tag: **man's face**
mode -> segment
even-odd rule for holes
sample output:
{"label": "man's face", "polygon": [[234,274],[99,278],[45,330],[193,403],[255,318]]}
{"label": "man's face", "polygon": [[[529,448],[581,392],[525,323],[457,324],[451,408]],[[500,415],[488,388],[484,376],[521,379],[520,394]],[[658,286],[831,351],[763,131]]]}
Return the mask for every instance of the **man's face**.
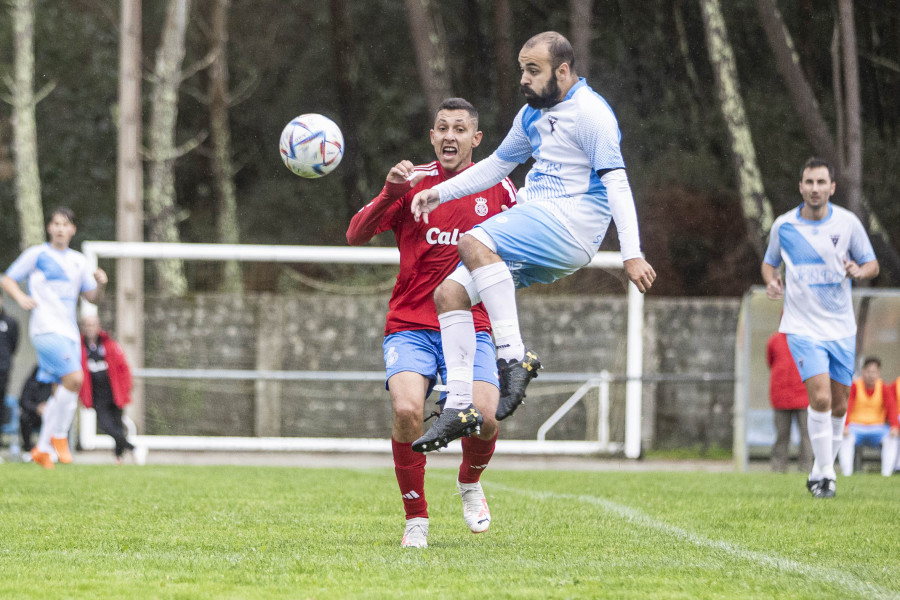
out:
{"label": "man's face", "polygon": [[835,191],[835,183],[831,180],[828,168],[823,166],[804,169],[802,177],[799,186],[800,192],[804,202],[809,208],[818,208],[826,204]]}
{"label": "man's face", "polygon": [[862,374],[863,380],[867,387],[871,387],[875,385],[876,381],[881,378],[881,371],[879,365],[876,363],[870,363],[864,367]]}
{"label": "man's face", "polygon": [[96,340],[100,330],[100,325],[99,318],[95,316],[87,316],[82,318],[81,327],[82,334],[89,340]]}
{"label": "man's face", "polygon": [[529,48],[523,48],[520,53],[518,59],[521,72],[520,87],[528,105],[537,109],[549,108],[561,101],[557,76],[552,67],[549,50],[546,44],[537,44]]}
{"label": "man's face", "polygon": [[51,245],[56,248],[61,249],[67,248],[76,231],[76,226],[64,216],[60,214],[55,214],[47,226],[47,230],[50,240]]}
{"label": "man's face", "polygon": [[479,145],[482,138],[482,132],[477,130],[477,121],[465,110],[457,109],[455,110],[442,110],[438,112],[434,126],[430,133],[431,142],[437,158],[444,170],[450,173],[456,173],[471,165],[473,149]]}

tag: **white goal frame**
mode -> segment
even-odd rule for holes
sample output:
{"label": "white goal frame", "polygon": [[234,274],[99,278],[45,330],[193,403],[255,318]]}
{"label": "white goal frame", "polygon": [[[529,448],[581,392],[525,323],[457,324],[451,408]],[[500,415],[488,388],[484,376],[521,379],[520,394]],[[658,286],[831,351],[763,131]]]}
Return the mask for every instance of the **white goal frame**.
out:
{"label": "white goal frame", "polygon": [[[624,445],[609,441],[609,386],[612,380],[608,372],[584,373],[542,373],[542,380],[585,383],[540,427],[537,440],[498,440],[496,452],[509,454],[562,455],[587,455],[623,451],[627,458],[638,459],[641,455],[641,430],[643,351],[643,296],[631,282],[627,292],[627,328],[625,436]],[[188,260],[309,263],[326,264],[371,264],[398,265],[400,256],[396,248],[365,247],[216,244],[84,241],[81,250],[95,269],[100,258],[176,259]],[[313,451],[336,452],[391,452],[390,439],[348,438],[190,436],[135,435],[133,442],[152,450],[183,451]],[[234,379],[257,380],[383,380],[385,372],[339,372],[160,369],[136,365],[132,372],[136,378]],[[593,389],[598,389],[599,408],[598,441],[554,441],[545,439],[546,432]],[[113,438],[97,433],[94,409],[81,409],[79,435],[82,449],[113,448]],[[618,252],[598,252],[586,268],[623,269],[623,263]],[[451,452],[461,452],[459,441],[447,448]]]}

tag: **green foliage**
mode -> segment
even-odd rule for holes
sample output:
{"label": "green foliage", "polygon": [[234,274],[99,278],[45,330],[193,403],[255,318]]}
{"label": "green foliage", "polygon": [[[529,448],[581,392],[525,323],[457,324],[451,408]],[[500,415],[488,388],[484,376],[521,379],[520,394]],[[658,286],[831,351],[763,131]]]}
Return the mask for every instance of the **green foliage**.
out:
{"label": "green foliage", "polygon": [[[648,199],[695,192],[698,198],[737,196],[727,137],[717,102],[697,3],[680,0],[650,0],[640,3],[594,2],[591,69],[581,73],[609,102],[620,120],[624,151],[643,229],[666,227],[677,205]],[[276,142],[285,123],[302,112],[323,112],[342,125],[334,73],[330,5],[299,0],[232,1],[228,53],[231,90],[243,91],[230,111],[241,238],[245,243],[342,244],[354,195],[340,175],[309,182],[290,174],[279,161]],[[51,81],[57,86],[37,107],[39,157],[45,210],[70,204],[81,218],[75,246],[85,239],[115,239],[118,3],[36,1],[36,89]],[[355,144],[347,147],[342,169],[357,169],[362,195],[375,196],[388,169],[402,158],[424,163],[434,157],[427,135],[431,120],[420,92],[403,3],[390,0],[347,3],[357,66],[349,75],[360,120]],[[775,68],[751,0],[722,3],[766,189],[777,213],[797,204],[796,169],[812,151]],[[896,168],[900,144],[900,105],[892,100],[900,93],[900,78],[892,68],[898,55],[897,12],[870,0],[856,1],[864,125],[864,193],[897,245],[900,227],[895,200],[900,191]],[[476,160],[496,148],[509,127],[508,117],[498,116],[493,3],[487,0],[448,0],[439,4],[448,42],[452,89],[478,106],[485,138]],[[815,3],[787,0],[778,2],[828,123],[834,122],[829,47],[834,14]],[[216,203],[208,142],[176,162],[177,199],[187,218],[179,225],[183,241],[215,242]],[[179,144],[208,129],[205,72],[199,71],[184,82],[179,100]],[[534,2],[511,3],[514,48],[538,31],[550,28],[567,33],[569,13]],[[0,269],[9,264],[19,251],[13,180],[0,181]],[[165,15],[165,2],[143,2],[144,71],[152,66]],[[185,67],[199,63],[210,47],[203,27],[209,3],[194,2]],[[0,10],[0,76],[11,72],[12,34],[8,10]],[[710,284],[704,292],[732,294],[759,279],[754,270],[736,270],[728,280],[740,283],[726,288]],[[728,262],[727,249],[708,238],[692,241],[690,250],[709,249],[701,259],[709,263]],[[662,261],[673,249],[645,235],[643,247],[652,263]],[[9,123],[11,108],[0,104],[0,124]],[[665,293],[693,293],[680,281]],[[517,169],[512,178],[520,185],[525,169]]]}
{"label": "green foliage", "polygon": [[488,471],[483,480],[494,517],[490,531],[474,537],[463,524],[452,471],[430,470],[427,479],[430,520],[429,549],[400,549],[403,511],[392,469],[318,469],[239,467],[149,467],[74,466],[46,472],[32,465],[5,465],[5,489],[0,501],[0,530],[4,531],[2,597],[24,598],[71,597],[135,598],[536,598],[896,598],[896,573],[890,567],[900,528],[895,518],[895,488],[891,480],[871,475],[840,479],[837,499],[817,502],[805,491],[803,476],[763,473]]}

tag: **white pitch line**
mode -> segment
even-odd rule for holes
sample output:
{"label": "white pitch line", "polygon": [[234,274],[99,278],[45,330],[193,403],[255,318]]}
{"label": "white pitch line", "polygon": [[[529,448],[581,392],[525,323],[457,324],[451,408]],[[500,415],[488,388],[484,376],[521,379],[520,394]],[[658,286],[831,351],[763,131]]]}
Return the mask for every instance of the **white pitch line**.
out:
{"label": "white pitch line", "polygon": [[712,539],[669,524],[654,518],[636,509],[596,496],[568,494],[521,489],[497,483],[490,482],[487,489],[498,489],[543,500],[570,500],[594,505],[633,524],[651,529],[697,546],[723,551],[737,558],[782,571],[796,573],[810,578],[814,581],[824,581],[867,599],[899,599],[900,594],[881,588],[852,576],[842,571],[810,565],[775,555],[747,549],[730,542]]}

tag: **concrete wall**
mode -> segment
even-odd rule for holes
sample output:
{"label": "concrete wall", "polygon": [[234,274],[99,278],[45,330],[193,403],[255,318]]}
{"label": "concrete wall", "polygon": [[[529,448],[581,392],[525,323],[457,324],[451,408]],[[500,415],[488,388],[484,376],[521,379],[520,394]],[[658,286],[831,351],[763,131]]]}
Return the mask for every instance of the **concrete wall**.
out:
{"label": "concrete wall", "polygon": [[[321,371],[384,371],[381,343],[388,296],[340,297],[316,294],[283,296],[265,294],[236,296],[206,294],[177,299],[145,298],[145,366],[161,368],[210,368]],[[382,382],[274,382],[150,379],[146,383],[146,433],[176,435],[236,435],[388,437],[391,423],[390,400]],[[716,447],[731,449],[733,383],[684,381],[686,377],[708,373],[729,375],[733,372],[734,342],[739,299],[670,299],[649,297],[645,303],[644,359],[643,436],[645,448]],[[527,292],[519,297],[520,319],[526,344],[540,353],[546,372],[598,372],[604,369],[617,376],[625,373],[626,306],[624,296],[547,296]],[[505,439],[534,439],[538,428],[581,384],[550,383],[538,378],[530,387],[525,406],[501,426]],[[597,439],[597,395],[590,394],[591,401],[578,406],[548,434],[549,439]],[[612,385],[612,440],[624,440],[624,383]],[[16,372],[25,375],[35,359],[27,342],[16,358]],[[107,298],[100,309],[104,326],[114,326],[113,301]],[[18,396],[19,382],[13,384],[9,392]]]}

